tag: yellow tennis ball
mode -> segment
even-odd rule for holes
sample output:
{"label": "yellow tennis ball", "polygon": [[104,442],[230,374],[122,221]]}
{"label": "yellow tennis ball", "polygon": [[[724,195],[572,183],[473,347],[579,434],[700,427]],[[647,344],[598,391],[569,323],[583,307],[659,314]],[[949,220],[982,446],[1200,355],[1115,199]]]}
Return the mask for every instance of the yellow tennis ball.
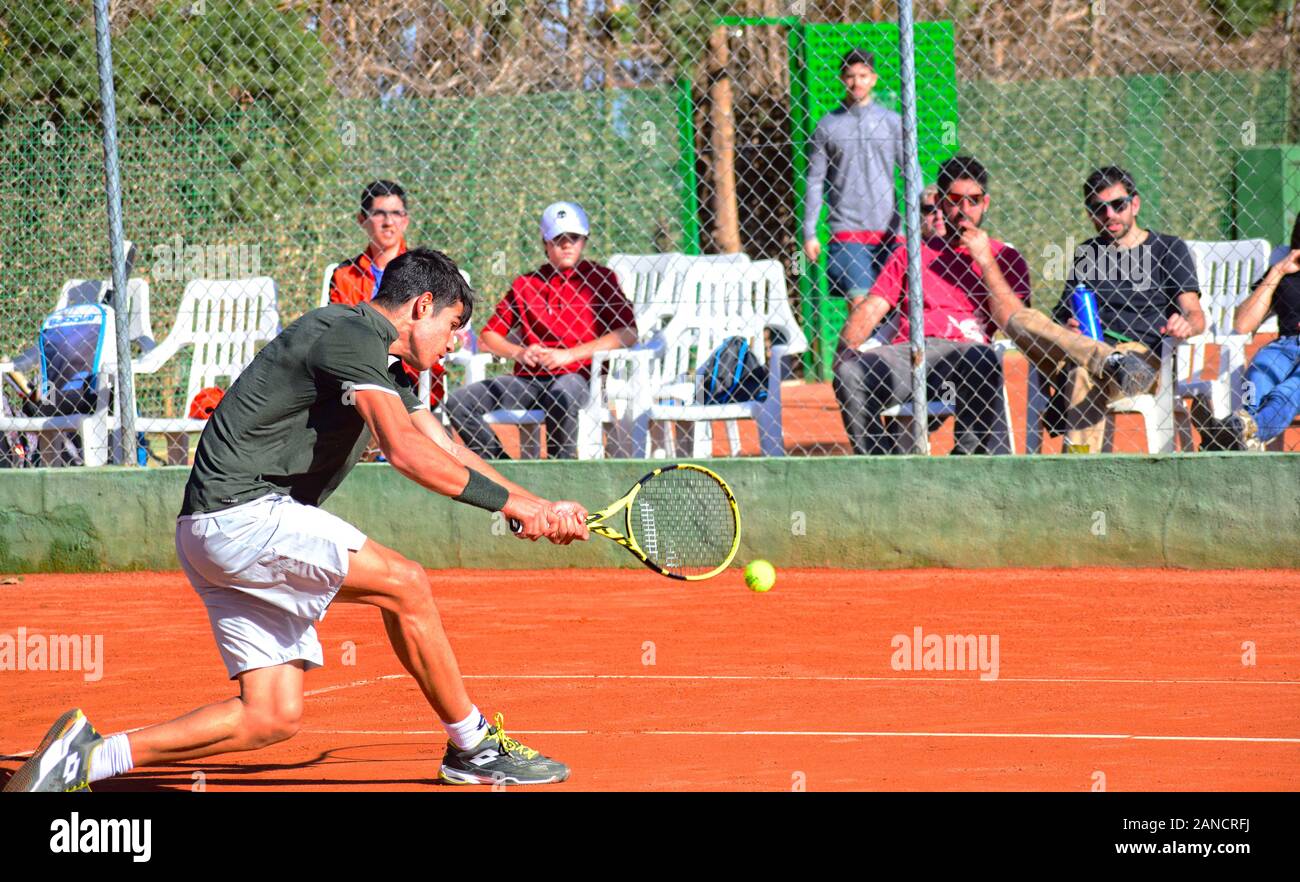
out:
{"label": "yellow tennis ball", "polygon": [[750,562],[745,569],[744,574],[746,585],[755,592],[767,592],[774,586],[776,579],[776,573],[772,564],[765,560],[758,559]]}

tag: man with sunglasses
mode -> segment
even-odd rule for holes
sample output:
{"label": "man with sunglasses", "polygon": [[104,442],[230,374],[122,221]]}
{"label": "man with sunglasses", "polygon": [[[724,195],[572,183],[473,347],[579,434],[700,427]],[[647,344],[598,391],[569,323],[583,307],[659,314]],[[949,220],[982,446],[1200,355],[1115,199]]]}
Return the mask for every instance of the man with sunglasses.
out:
{"label": "man with sunglasses", "polygon": [[[955,409],[954,453],[1012,453],[1008,440],[1001,359],[989,340],[996,329],[988,320],[984,274],[962,237],[969,230],[978,230],[989,204],[986,169],[972,157],[958,156],[945,161],[939,168],[937,201],[929,204],[923,195],[923,239],[921,255],[928,393],[932,399],[949,401]],[[911,398],[909,324],[905,303],[907,292],[907,250],[901,246],[892,252],[868,296],[853,298],[834,367],[834,388],[855,454],[897,453],[893,437],[883,433],[879,413]],[[1030,299],[1028,264],[1014,248],[986,237],[1001,278],[1010,279],[1016,303]],[[867,343],[882,321],[897,308],[898,329],[889,345],[877,346]],[[939,214],[924,211],[926,203],[939,208]]]}
{"label": "man with sunglasses", "polygon": [[827,206],[831,238],[827,248],[827,279],[831,292],[847,298],[866,296],[882,263],[894,245],[901,223],[896,207],[895,172],[902,164],[902,117],[872,100],[877,79],[872,52],[854,48],[841,58],[840,77],[846,92],[842,106],[823,116],[816,125],[809,149],[803,229],[805,255],[814,266],[822,253],[816,230],[824,199]]}
{"label": "man with sunglasses", "polygon": [[544,209],[540,224],[542,243],[548,261],[536,270],[518,276],[485,325],[478,341],[481,349],[514,361],[514,374],[487,379],[451,393],[445,406],[452,425],[466,446],[483,459],[501,459],[505,454],[495,433],[482,416],[496,409],[539,409],[545,412],[548,457],[576,459],[578,410],[587,397],[593,353],[632,345],[636,340],[635,315],[611,268],[581,259],[590,233],[586,212],[574,202],[556,202]]}
{"label": "man with sunglasses", "polygon": [[[1185,242],[1178,237],[1142,228],[1138,222],[1142,201],[1131,175],[1121,167],[1107,166],[1094,170],[1083,184],[1084,205],[1098,235],[1077,247],[1061,298],[1052,315],[1059,329],[1023,333],[1023,341],[1007,330],[1024,353],[1051,379],[1052,395],[1047,418],[1048,428],[1056,434],[1064,433],[1068,450],[1098,452],[1104,443],[1106,404],[1119,398],[1150,392],[1157,385],[1162,337],[1182,339],[1204,332],[1205,324],[1194,261]],[[1104,333],[1101,346],[1092,346],[1072,312],[1071,294],[1080,283],[1094,293],[1097,316]],[[1070,355],[1070,349],[1089,350],[1092,364]],[[1079,336],[1062,340],[1060,329]]]}
{"label": "man with sunglasses", "polygon": [[[987,314],[1052,382],[1056,390],[1050,419],[1056,431],[1065,430],[1067,445],[1085,445],[1089,452],[1100,450],[1105,428],[1105,404],[1121,396],[1130,397],[1151,390],[1158,379],[1160,336],[1183,338],[1200,333],[1204,328],[1194,267],[1185,243],[1176,238],[1140,229],[1135,221],[1140,204],[1131,178],[1121,168],[1107,167],[1092,172],[1084,186],[1085,200],[1100,235],[1076,249],[1075,260],[1054,320],[1020,302],[999,266],[986,233],[972,226],[962,232],[962,239],[981,271],[987,287]],[[1084,336],[1070,312],[1069,295],[1080,282],[1095,292],[1101,326],[1120,340],[1114,345]]]}
{"label": "man with sunglasses", "polygon": [[921,202],[921,237],[923,241],[937,237],[944,237],[947,233],[946,223],[940,202],[941,196],[938,186],[933,184],[925,187],[922,193]]}

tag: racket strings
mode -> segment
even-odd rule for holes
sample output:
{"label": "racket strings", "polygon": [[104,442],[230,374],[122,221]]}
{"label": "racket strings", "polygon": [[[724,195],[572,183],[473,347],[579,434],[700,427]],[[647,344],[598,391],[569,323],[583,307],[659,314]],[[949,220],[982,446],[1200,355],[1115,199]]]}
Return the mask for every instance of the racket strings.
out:
{"label": "racket strings", "polygon": [[629,509],[631,532],[637,544],[650,560],[668,572],[686,576],[708,573],[725,563],[731,554],[738,528],[737,516],[727,490],[708,473],[692,469],[679,468],[663,471],[642,484]]}

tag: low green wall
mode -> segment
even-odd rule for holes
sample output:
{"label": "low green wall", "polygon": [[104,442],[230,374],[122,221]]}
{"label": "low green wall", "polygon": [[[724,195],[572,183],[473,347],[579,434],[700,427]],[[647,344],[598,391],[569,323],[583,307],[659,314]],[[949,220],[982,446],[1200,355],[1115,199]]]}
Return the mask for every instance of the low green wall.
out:
{"label": "low green wall", "polygon": [[[1205,454],[1193,456],[800,458],[715,460],[711,464],[733,485],[743,514],[740,562],[762,556],[781,566],[871,568],[1119,565],[1199,568],[1296,566],[1300,525],[1300,454]],[[0,471],[0,572],[175,569],[172,524],[187,474],[185,468],[132,469],[104,468]],[[326,506],[378,540],[433,568],[521,568],[639,566],[626,553],[602,539],[563,548],[517,540],[493,516],[428,493],[384,465],[360,465]],[[512,478],[550,498],[574,498],[594,508],[616,499],[646,470],[645,462],[516,462],[502,467]]]}

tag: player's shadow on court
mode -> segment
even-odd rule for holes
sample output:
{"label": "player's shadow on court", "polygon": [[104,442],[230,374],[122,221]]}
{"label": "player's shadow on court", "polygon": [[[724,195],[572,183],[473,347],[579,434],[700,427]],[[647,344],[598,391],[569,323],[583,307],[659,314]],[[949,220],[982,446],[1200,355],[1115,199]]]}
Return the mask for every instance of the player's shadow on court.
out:
{"label": "player's shadow on court", "polygon": [[[322,752],[313,757],[296,763],[216,762],[195,761],[133,771],[122,777],[98,782],[91,786],[95,792],[171,792],[182,791],[260,789],[286,786],[337,787],[341,789],[365,789],[403,785],[437,785],[437,763],[425,758],[404,758],[391,755],[392,749],[401,745],[390,743],[374,745],[350,745]],[[307,776],[276,776],[286,771],[307,769],[316,766],[373,762],[417,764],[428,773],[407,777],[385,778],[342,778]],[[340,751],[369,748],[379,747],[390,751],[389,755],[377,759],[353,758],[336,755]],[[13,773],[6,770],[0,773],[7,779]]]}

